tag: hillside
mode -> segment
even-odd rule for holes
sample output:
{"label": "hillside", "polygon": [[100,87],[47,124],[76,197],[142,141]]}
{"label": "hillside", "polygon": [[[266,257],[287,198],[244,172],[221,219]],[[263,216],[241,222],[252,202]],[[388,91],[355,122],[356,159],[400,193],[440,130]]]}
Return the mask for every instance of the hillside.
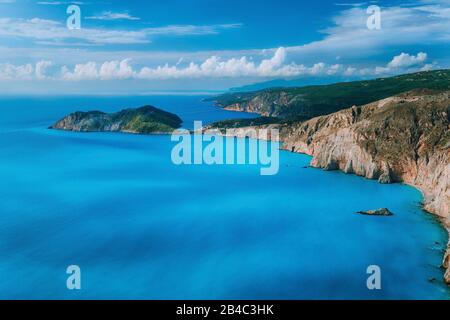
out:
{"label": "hillside", "polygon": [[229,110],[257,113],[263,116],[269,116],[287,119],[308,119],[318,116],[332,113],[354,105],[362,105],[389,97],[407,91],[421,88],[441,91],[450,89],[450,69],[407,74],[388,78],[381,78],[373,80],[337,83],[337,84],[291,88],[283,88],[267,89],[255,92],[229,93],[213,98],[217,105]]}
{"label": "hillside", "polygon": [[152,106],[146,106],[136,109],[126,109],[116,113],[108,114],[100,111],[80,112],[76,112],[69,115],[60,120],[50,128],[54,129],[70,131],[91,132],[121,132],[142,134],[161,133],[169,133],[181,126],[182,120],[176,115],[156,108]]}

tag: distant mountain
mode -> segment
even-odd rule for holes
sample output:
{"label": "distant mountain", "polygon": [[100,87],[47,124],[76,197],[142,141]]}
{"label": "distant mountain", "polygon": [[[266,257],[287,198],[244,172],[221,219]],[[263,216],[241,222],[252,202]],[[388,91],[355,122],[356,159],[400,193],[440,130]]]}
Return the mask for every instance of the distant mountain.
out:
{"label": "distant mountain", "polygon": [[211,99],[220,106],[228,110],[257,113],[267,117],[276,117],[293,120],[298,119],[308,119],[317,116],[329,114],[354,105],[362,105],[404,92],[415,89],[430,89],[440,91],[450,89],[450,69],[407,74],[393,77],[362,81],[347,82],[325,85],[288,88],[273,88],[250,92],[227,93]]}
{"label": "distant mountain", "polygon": [[247,85],[238,87],[230,88],[229,91],[232,92],[245,92],[258,91],[270,88],[283,88],[300,87],[314,85],[324,85],[331,84],[339,82],[344,82],[347,80],[342,77],[309,77],[307,78],[301,78],[289,80],[282,79],[278,79],[262,82]]}
{"label": "distant mountain", "polygon": [[73,113],[65,117],[53,125],[51,128],[60,130],[86,132],[120,132],[142,134],[169,133],[181,126],[182,120],[176,115],[159,109],[152,106],[146,106],[136,109],[126,109],[119,112],[108,114],[100,111],[80,112]]}

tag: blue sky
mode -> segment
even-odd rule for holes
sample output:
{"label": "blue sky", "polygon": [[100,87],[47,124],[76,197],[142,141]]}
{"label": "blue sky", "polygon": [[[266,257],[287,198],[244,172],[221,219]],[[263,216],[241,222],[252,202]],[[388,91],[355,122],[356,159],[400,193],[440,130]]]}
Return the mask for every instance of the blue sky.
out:
{"label": "blue sky", "polygon": [[[381,1],[305,1],[279,0],[251,1],[217,0],[87,1],[74,1],[0,0],[0,93],[5,94],[142,94],[156,92],[197,91],[221,91],[232,87],[275,79],[320,78],[325,82],[372,78],[422,70],[448,68],[450,64],[450,2],[441,0]],[[69,30],[66,25],[67,7],[74,3],[81,9],[81,30]],[[376,5],[380,10],[381,28],[372,30],[367,27],[368,7]]]}

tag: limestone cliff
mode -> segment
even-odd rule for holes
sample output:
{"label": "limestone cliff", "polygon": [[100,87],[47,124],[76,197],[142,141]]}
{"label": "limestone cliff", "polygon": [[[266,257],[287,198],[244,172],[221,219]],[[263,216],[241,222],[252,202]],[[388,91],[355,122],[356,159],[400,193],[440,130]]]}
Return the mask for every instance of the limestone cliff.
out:
{"label": "limestone cliff", "polygon": [[314,118],[306,122],[281,127],[281,139],[284,143],[283,148],[292,151],[313,155],[312,166],[333,170],[341,170],[348,173],[353,173],[371,179],[378,179],[381,183],[402,182],[418,187],[424,193],[424,208],[442,217],[445,223],[450,227],[450,132],[449,128],[450,106],[450,91],[437,94],[414,91],[386,99],[360,107],[353,107],[330,115]]}

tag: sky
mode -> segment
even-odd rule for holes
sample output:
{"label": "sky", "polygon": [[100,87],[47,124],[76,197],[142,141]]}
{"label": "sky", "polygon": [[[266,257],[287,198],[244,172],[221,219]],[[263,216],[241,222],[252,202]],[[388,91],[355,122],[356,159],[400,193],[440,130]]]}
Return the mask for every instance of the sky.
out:
{"label": "sky", "polygon": [[446,68],[450,68],[450,0],[371,1],[329,0],[318,1],[268,0],[261,1],[247,0],[180,0],[76,1],[0,0],[0,94],[19,94],[42,95],[65,94],[145,94],[202,92],[214,93],[235,87],[277,79],[316,79],[323,79],[323,82],[346,81],[384,77],[403,73]]}

